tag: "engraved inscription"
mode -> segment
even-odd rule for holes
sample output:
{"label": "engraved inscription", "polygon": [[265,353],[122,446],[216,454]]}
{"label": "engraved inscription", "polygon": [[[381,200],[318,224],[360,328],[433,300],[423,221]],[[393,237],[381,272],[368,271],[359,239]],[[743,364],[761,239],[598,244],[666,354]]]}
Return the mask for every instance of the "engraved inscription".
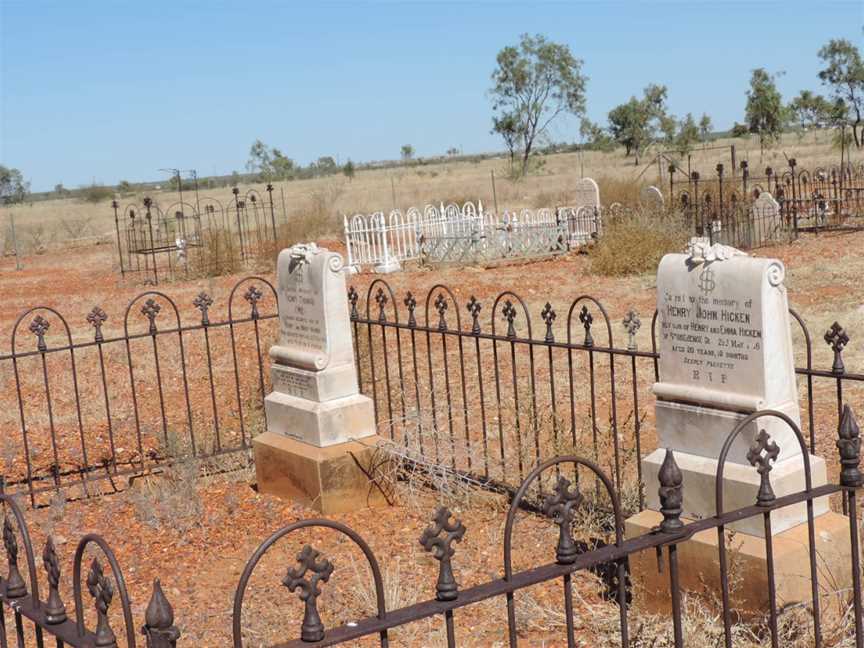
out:
{"label": "engraved inscription", "polygon": [[310,376],[298,373],[288,370],[278,370],[274,368],[272,375],[272,379],[274,390],[283,393],[302,398],[314,398],[316,394],[314,379]]}
{"label": "engraved inscription", "polygon": [[663,290],[660,296],[659,317],[661,356],[666,367],[682,367],[675,375],[663,379],[730,391],[743,390],[762,369],[762,337],[761,314],[751,298],[722,297],[700,292],[676,292],[672,290]]}
{"label": "engraved inscription", "polygon": [[323,320],[324,314],[320,294],[316,294],[308,285],[299,281],[289,281],[287,285],[280,285],[281,296],[284,306],[280,310],[280,340],[282,344],[312,351],[318,351],[327,352],[327,338]]}

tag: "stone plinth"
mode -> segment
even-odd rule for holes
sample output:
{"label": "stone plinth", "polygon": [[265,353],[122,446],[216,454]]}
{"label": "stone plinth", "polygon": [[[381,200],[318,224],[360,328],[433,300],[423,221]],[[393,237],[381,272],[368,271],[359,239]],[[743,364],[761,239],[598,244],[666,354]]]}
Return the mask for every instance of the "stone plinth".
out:
{"label": "stone plinth", "polygon": [[[683,475],[683,516],[693,519],[700,519],[714,515],[716,511],[715,482],[718,460],[681,452],[675,452],[674,458]],[[723,491],[723,505],[726,512],[754,505],[760,484],[759,474],[751,467],[728,461],[724,468]],[[779,497],[803,491],[805,487],[802,455],[775,464],[771,473],[771,484],[775,495]],[[659,449],[642,459],[642,472],[645,485],[646,507],[655,511],[660,509],[658,474],[664,459],[665,450]],[[772,532],[779,533],[801,524],[806,518],[806,503],[800,502],[772,512]],[[764,538],[764,527],[762,517],[756,516],[727,525],[728,529]],[[816,488],[827,483],[826,465],[823,459],[810,455],[812,486]],[[828,497],[814,499],[814,515],[819,516],[829,511]]]}
{"label": "stone plinth", "polygon": [[[755,616],[765,612],[769,606],[765,539],[742,533],[731,534],[727,532],[727,562],[734,582],[730,599],[732,606]],[[838,599],[826,593],[852,587],[849,521],[845,516],[829,512],[815,518],[815,535],[817,567],[823,614],[829,614],[832,607],[837,607]],[[772,536],[773,559],[778,608],[812,599],[808,537],[808,525],[804,523]],[[720,584],[718,536],[715,528],[698,533],[677,546],[681,589],[719,600]],[[648,611],[666,614],[671,608],[668,563],[659,574],[656,553],[651,549],[630,556],[631,579],[636,586],[634,593],[637,604]],[[656,511],[646,510],[628,519],[625,524],[625,534],[629,538],[648,533],[662,522],[662,515]],[[772,527],[777,513],[772,511]],[[664,562],[668,554],[664,548]]]}
{"label": "stone plinth", "polygon": [[379,437],[367,437],[362,442],[352,441],[329,445],[321,448],[271,432],[266,432],[253,439],[257,482],[259,492],[298,502],[326,515],[342,513],[369,507],[383,506],[387,503],[381,492],[358,467],[352,455],[365,467],[369,465]]}

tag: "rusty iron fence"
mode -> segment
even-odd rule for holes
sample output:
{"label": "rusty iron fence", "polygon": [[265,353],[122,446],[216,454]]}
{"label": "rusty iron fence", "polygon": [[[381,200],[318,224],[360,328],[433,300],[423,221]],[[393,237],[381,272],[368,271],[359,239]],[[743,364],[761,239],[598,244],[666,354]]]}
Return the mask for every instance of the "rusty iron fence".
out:
{"label": "rusty iron fence", "polygon": [[[739,172],[730,178],[728,169],[720,162],[712,173],[682,172],[670,166],[668,192],[672,207],[681,210],[696,233],[713,236],[727,244],[747,249],[794,240],[803,232],[854,231],[864,229],[864,163],[818,167],[811,170],[799,168],[793,157],[784,170],[766,167],[763,174],[752,174],[747,161],[741,161]],[[770,193],[777,202],[777,212],[753,205],[763,192]]]}
{"label": "rusty iron fence", "polygon": [[[214,457],[247,450],[252,436],[263,429],[263,398],[270,386],[266,353],[275,337],[276,291],[269,280],[254,275],[236,282],[221,305],[204,291],[180,304],[163,292],[145,291],[111,314],[99,306],[77,318],[82,326],[73,328],[68,318],[52,307],[38,306],[21,313],[12,327],[8,351],[0,349],[0,392],[7,396],[0,416],[3,432],[0,442],[7,493],[26,493],[34,506],[60,492],[73,499],[122,488],[122,479],[141,475],[176,457]],[[181,308],[193,321],[181,319]]]}
{"label": "rusty iron fence", "polygon": [[193,203],[183,199],[182,191],[176,202],[163,207],[150,197],[144,197],[141,204],[134,202],[122,205],[116,200],[112,202],[119,267],[122,276],[131,275],[156,285],[161,281],[200,275],[212,275],[235,271],[245,263],[274,249],[277,242],[279,229],[286,221],[287,215],[283,199],[281,205],[274,201],[272,184],[267,184],[262,192],[252,188],[242,194],[236,186],[232,190],[232,198],[224,202],[211,197],[200,197],[196,190]]}
{"label": "rusty iron fence", "polygon": [[[850,622],[831,636],[831,645],[864,645],[857,494],[864,480],[860,471],[861,432],[848,405],[843,412],[834,442],[841,468],[837,479],[825,485],[813,486],[807,440],[797,425],[782,413],[762,410],[741,421],[728,435],[715,472],[715,515],[694,521],[681,519],[685,485],[673,451],[668,451],[658,474],[661,522],[654,530],[626,538],[621,500],[610,477],[592,461],[570,454],[541,463],[524,478],[508,507],[503,535],[503,562],[500,575],[463,589],[458,584],[464,566],[454,547],[470,530],[445,507],[437,509],[431,525],[419,535],[419,544],[439,563],[433,598],[388,610],[380,562],[361,534],[341,523],[324,519],[305,519],[277,530],[259,546],[245,565],[234,594],[232,630],[234,648],[249,646],[243,614],[254,572],[267,554],[297,531],[311,531],[317,545],[324,533],[335,532],[363,553],[371,574],[374,610],[367,618],[327,625],[317,602],[324,587],[339,590],[357,570],[333,562],[310,544],[304,545],[280,582],[302,602],[302,621],[292,630],[293,637],[274,647],[352,644],[365,637],[387,647],[395,630],[414,622],[429,619],[443,619],[447,648],[453,648],[467,637],[478,639],[476,626],[457,631],[457,621],[465,608],[489,600],[501,602],[503,612],[498,637],[482,636],[483,641],[503,640],[515,648],[530,630],[516,594],[534,587],[560,587],[555,615],[563,615],[566,645],[577,646],[576,622],[584,612],[574,602],[574,579],[587,570],[603,567],[611,575],[608,599],[617,609],[617,629],[606,636],[604,645],[630,646],[634,611],[627,585],[630,559],[656,556],[658,569],[667,571],[671,626],[669,633],[675,648],[684,647],[684,595],[688,589],[679,566],[678,547],[698,534],[717,534],[716,586],[721,594],[716,625],[722,624],[724,646],[733,647],[735,624],[742,623],[740,601],[732,590],[730,525],[748,518],[762,518],[765,534],[757,542],[764,545],[766,586],[755,605],[766,610],[762,644],[780,647],[780,618],[789,612],[778,597],[771,515],[789,506],[804,504],[806,515],[809,597],[798,604],[807,614],[796,629],[798,645],[826,646],[823,618],[837,595]],[[42,558],[49,594],[42,598],[33,549],[23,512],[9,495],[0,495],[6,514],[3,533],[9,571],[0,581],[0,636],[5,647],[9,631],[20,647],[33,640],[41,647],[49,637],[59,646],[111,648],[121,644],[135,648],[136,636],[131,603],[119,563],[109,545],[98,535],[88,534],[78,543],[73,562],[74,621],[64,605],[59,561],[51,538],[47,538]],[[753,505],[728,512],[724,507],[723,478],[728,450],[748,424],[778,417],[794,430],[801,453],[805,477],[804,489],[778,498],[771,489],[771,470],[777,458],[776,445],[763,433],[754,444],[747,458],[761,480]],[[849,555],[842,555],[843,574],[826,575],[816,544],[815,500],[833,495],[842,499],[848,518]],[[514,569],[514,545],[519,548],[520,534],[514,533],[521,504],[532,498],[557,527],[557,543],[531,547],[532,567]],[[611,505],[612,521],[608,541],[584,548],[574,537],[572,528],[577,514],[594,497],[580,485],[595,480]],[[142,629],[148,648],[169,648],[183,643],[172,608],[156,580]],[[82,594],[82,561],[87,546],[94,544],[109,563],[110,574],[96,556],[85,580],[95,608],[95,626],[86,627]],[[22,543],[28,578],[22,576],[18,559]],[[114,633],[111,618],[122,617],[122,634]],[[120,597],[120,614],[111,608],[116,590]],[[846,591],[834,590],[836,580],[852,584]],[[13,616],[14,627],[6,627],[7,613]]]}
{"label": "rusty iron fence", "polygon": [[[644,503],[640,457],[654,446],[651,387],[658,371],[654,315],[647,342],[638,343],[642,320],[630,310],[620,323],[613,322],[602,302],[587,294],[574,299],[560,319],[550,303],[541,308],[539,325],[533,321],[531,306],[516,293],[503,292],[485,305],[475,298],[461,299],[446,286],[434,286],[421,300],[408,292],[399,301],[389,285],[379,278],[367,288],[365,305],[355,289],[348,290],[360,389],[373,399],[379,433],[397,442],[407,460],[465,474],[493,488],[514,492],[527,473],[549,456],[588,453],[611,474],[616,488],[641,507]],[[74,331],[65,316],[52,308],[33,307],[16,318],[8,349],[0,349],[0,387],[8,399],[0,413],[0,446],[8,492],[26,493],[35,506],[62,492],[69,499],[123,489],[125,482],[178,457],[217,457],[249,450],[251,437],[264,428],[263,398],[270,389],[266,353],[277,334],[276,290],[266,278],[249,276],[233,286],[226,302],[216,303],[206,292],[176,300],[159,291],[142,292],[113,318],[96,306]],[[837,323],[821,337],[813,336],[801,317],[793,311],[803,425],[812,454],[823,454],[831,432],[826,426],[850,396],[864,394],[864,373],[848,370],[843,359],[850,335]],[[833,354],[831,365],[819,366],[820,352]],[[615,330],[623,331],[626,342],[619,343]]]}
{"label": "rusty iron fence", "polygon": [[[612,476],[615,488],[644,504],[640,458],[654,440],[652,384],[657,380],[656,310],[650,320],[649,348],[639,348],[637,335],[644,323],[633,309],[615,323],[600,300],[588,294],[579,296],[570,302],[561,318],[550,302],[531,304],[515,292],[505,291],[483,304],[473,296],[459,298],[448,286],[435,285],[419,298],[409,292],[398,298],[387,282],[379,278],[369,285],[363,301],[355,287],[348,290],[360,389],[373,399],[379,433],[399,443],[408,459],[460,472],[488,485],[513,492],[530,470],[547,458],[576,451],[597,460]],[[811,454],[822,454],[832,433],[825,423],[838,419],[849,393],[864,396],[864,373],[847,370],[842,357],[850,336],[838,322],[817,338],[798,314],[791,310],[802,416]],[[830,366],[817,367],[818,345],[833,358]],[[614,331],[621,331],[627,342],[620,344]]]}

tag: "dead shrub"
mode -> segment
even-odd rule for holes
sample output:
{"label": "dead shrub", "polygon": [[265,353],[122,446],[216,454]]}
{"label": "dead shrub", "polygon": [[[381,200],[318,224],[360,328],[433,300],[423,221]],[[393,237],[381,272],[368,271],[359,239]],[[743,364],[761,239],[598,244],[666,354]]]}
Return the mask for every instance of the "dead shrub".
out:
{"label": "dead shrub", "polygon": [[682,251],[688,239],[687,230],[679,217],[675,214],[650,217],[646,214],[637,212],[632,214],[611,217],[604,225],[604,231],[590,251],[592,271],[596,274],[611,276],[635,275],[655,271],[660,260],[666,253]]}
{"label": "dead shrub", "polygon": [[187,443],[178,435],[169,431],[168,438],[161,456],[173,457],[169,463],[165,464],[161,472],[145,476],[135,481],[129,492],[129,496],[137,516],[142,522],[156,529],[173,529],[182,538],[185,533],[201,523],[203,511],[203,503],[198,490],[198,479],[201,472],[201,461],[192,456]]}

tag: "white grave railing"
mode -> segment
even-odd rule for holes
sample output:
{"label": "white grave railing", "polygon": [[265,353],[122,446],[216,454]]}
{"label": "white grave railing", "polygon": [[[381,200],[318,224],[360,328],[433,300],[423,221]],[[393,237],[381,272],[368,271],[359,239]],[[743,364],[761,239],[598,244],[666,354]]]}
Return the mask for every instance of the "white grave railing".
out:
{"label": "white grave railing", "polygon": [[504,210],[500,216],[485,211],[482,202],[467,202],[460,206],[453,203],[436,206],[428,204],[422,209],[411,207],[404,214],[398,209],[392,210],[387,217],[380,211],[368,215],[358,214],[343,218],[347,255],[347,265],[353,272],[368,266],[379,272],[390,272],[400,269],[402,262],[421,259],[424,250],[443,241],[450,241],[445,245],[459,247],[453,242],[462,238],[474,247],[490,245],[494,248],[500,247],[495,241],[508,234],[522,234],[532,240],[544,240],[540,230],[548,230],[549,236],[566,237],[565,247],[557,252],[589,243],[601,234],[602,222],[599,207],[582,205],[555,208]]}

